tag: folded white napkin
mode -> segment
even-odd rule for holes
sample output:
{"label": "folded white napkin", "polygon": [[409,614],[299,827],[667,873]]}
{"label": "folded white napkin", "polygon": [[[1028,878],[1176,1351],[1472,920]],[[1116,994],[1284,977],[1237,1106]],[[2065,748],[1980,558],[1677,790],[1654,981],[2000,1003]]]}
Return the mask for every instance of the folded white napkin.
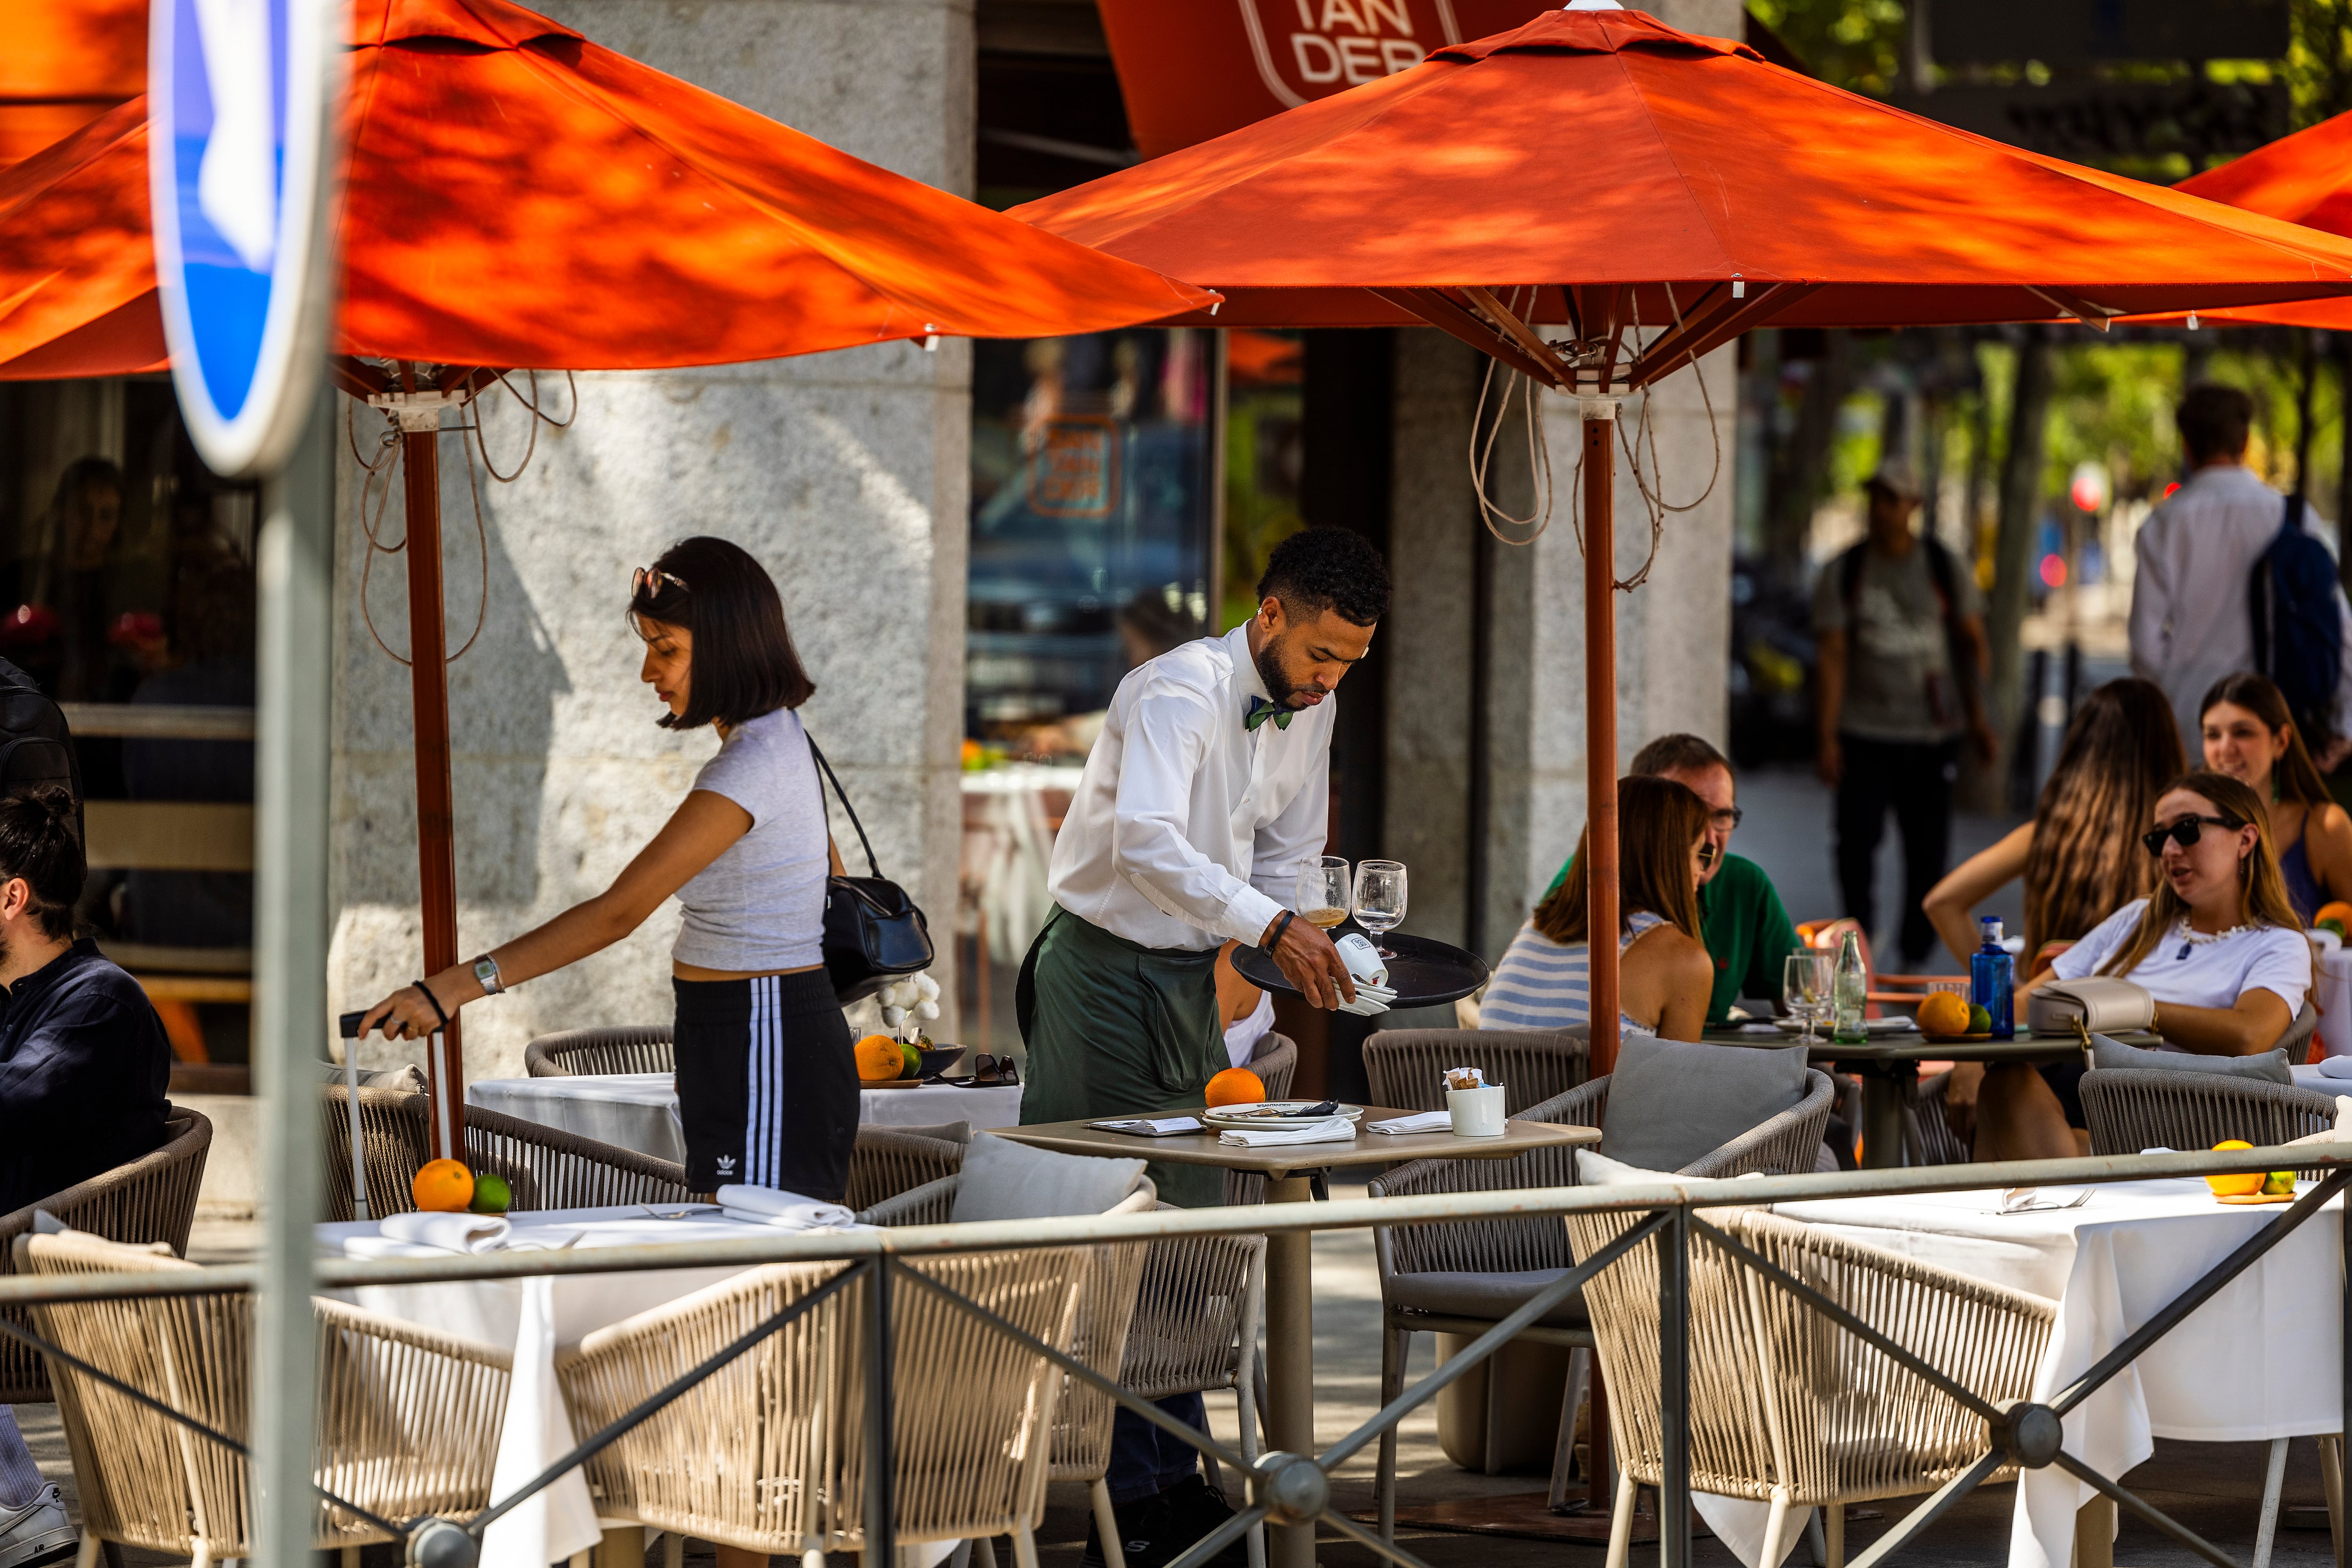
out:
{"label": "folded white napkin", "polygon": [[1433,1110],[1368,1123],[1369,1130],[1377,1132],[1391,1134],[1424,1133],[1449,1131],[1452,1124],[1451,1112],[1447,1110]]}
{"label": "folded white napkin", "polygon": [[380,1226],[381,1234],[390,1239],[463,1254],[479,1254],[503,1248],[512,1226],[504,1217],[462,1213],[401,1213],[384,1217]]}
{"label": "folded white napkin", "polygon": [[2323,1058],[2317,1065],[2322,1075],[2329,1078],[2352,1079],[2352,1056],[2333,1056]]}
{"label": "folded white napkin", "polygon": [[1346,1118],[1334,1116],[1302,1128],[1282,1129],[1230,1129],[1220,1132],[1221,1144],[1243,1147],[1258,1147],[1352,1141],[1356,1135],[1355,1124]]}
{"label": "folded white napkin", "polygon": [[1359,980],[1356,984],[1356,1001],[1349,1003],[1342,1003],[1338,1010],[1361,1016],[1373,1016],[1390,1010],[1397,995],[1395,989]]}
{"label": "folded white napkin", "polygon": [[836,1229],[855,1225],[855,1213],[843,1205],[823,1202],[787,1191],[756,1186],[730,1184],[719,1187],[715,1195],[726,1215],[733,1219],[795,1230]]}

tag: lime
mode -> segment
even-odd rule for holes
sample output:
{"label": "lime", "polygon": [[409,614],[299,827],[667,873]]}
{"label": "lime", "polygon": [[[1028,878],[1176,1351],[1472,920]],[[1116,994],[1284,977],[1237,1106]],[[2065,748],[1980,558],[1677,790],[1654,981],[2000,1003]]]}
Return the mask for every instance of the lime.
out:
{"label": "lime", "polygon": [[476,1173],[469,1212],[487,1215],[503,1215],[509,1211],[512,1201],[511,1188],[508,1181],[495,1172]]}
{"label": "lime", "polygon": [[902,1043],[900,1047],[903,1065],[900,1078],[919,1078],[921,1074],[921,1053],[919,1047],[911,1043]]}
{"label": "lime", "polygon": [[2295,1172],[2288,1171],[2269,1173],[2262,1188],[2262,1193],[2266,1195],[2293,1194],[2296,1188]]}
{"label": "lime", "polygon": [[1968,1033],[1978,1034],[1990,1032],[1991,1025],[1989,1010],[1981,1005],[1972,1005],[1969,1010]]}
{"label": "lime", "polygon": [[2332,917],[2317,921],[2315,929],[2326,930],[2334,932],[2341,941],[2352,937],[2352,933],[2348,933],[2343,921],[2337,919]]}

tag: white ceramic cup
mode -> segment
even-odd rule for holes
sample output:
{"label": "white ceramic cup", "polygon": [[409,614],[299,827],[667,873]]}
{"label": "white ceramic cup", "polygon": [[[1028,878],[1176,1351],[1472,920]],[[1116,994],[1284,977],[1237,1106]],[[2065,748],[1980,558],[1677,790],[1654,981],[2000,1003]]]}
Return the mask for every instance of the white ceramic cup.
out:
{"label": "white ceramic cup", "polygon": [[1466,1138],[1494,1138],[1505,1135],[1505,1092],[1502,1085],[1486,1085],[1467,1089],[1447,1089],[1446,1096],[1454,1136]]}

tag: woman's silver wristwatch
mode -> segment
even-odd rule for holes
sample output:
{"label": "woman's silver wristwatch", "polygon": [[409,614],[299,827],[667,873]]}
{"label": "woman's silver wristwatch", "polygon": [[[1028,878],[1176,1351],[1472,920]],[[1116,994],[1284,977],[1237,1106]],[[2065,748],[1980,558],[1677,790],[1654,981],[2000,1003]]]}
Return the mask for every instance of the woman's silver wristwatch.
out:
{"label": "woman's silver wristwatch", "polygon": [[486,952],[472,963],[472,973],[487,996],[502,994],[503,987],[498,965],[492,956]]}

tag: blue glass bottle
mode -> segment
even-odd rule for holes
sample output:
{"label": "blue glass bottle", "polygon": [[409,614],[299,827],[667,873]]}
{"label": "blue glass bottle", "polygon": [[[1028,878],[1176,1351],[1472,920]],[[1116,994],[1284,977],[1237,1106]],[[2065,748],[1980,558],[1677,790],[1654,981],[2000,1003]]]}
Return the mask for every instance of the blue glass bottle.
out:
{"label": "blue glass bottle", "polygon": [[1999,1040],[2014,1038],[2013,1005],[2013,959],[2001,944],[2003,938],[2002,921],[1997,917],[1982,917],[1979,922],[1982,938],[1981,945],[1970,958],[1970,995],[1972,1004],[1985,1008],[1990,1017],[1991,1037]]}

